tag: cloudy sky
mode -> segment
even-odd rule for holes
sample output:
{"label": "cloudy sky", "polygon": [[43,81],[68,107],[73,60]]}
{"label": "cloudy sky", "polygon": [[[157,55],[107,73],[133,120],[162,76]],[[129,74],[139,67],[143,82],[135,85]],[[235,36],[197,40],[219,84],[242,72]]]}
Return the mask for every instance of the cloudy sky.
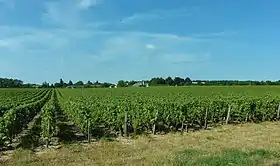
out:
{"label": "cloudy sky", "polygon": [[280,2],[276,0],[237,0],[233,1],[217,0],[212,1],[206,0],[83,0],[0,0],[0,77],[18,78],[28,82],[40,83],[44,81],[54,82],[62,78],[66,81],[70,79],[74,81],[80,80],[103,81],[115,82],[120,79],[133,80],[146,79],[157,76],[173,76],[190,77],[194,79],[243,79],[265,80],[270,79],[275,80],[280,79],[280,30],[280,9]]}

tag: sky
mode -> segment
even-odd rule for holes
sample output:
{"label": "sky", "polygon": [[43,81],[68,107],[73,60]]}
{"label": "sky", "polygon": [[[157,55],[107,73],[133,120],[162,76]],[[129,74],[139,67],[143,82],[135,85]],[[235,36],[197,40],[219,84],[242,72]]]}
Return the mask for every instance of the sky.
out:
{"label": "sky", "polygon": [[280,49],[279,45],[280,41],[280,1],[276,0],[237,0],[233,1],[225,0],[138,0],[0,0],[0,77],[17,78],[25,82],[40,83],[44,81],[58,82],[61,77],[66,83],[70,78],[73,82],[78,80],[87,81],[116,82],[120,80],[138,80],[170,76],[189,77],[193,79],[202,79],[215,80],[219,79],[244,80],[280,80]]}

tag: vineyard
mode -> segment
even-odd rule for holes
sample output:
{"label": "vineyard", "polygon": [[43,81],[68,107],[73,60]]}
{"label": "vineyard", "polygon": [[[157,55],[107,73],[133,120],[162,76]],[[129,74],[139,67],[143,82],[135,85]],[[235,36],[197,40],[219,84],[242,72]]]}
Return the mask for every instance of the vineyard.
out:
{"label": "vineyard", "polygon": [[59,116],[64,115],[69,122],[73,123],[78,130],[86,136],[90,143],[92,137],[101,137],[108,135],[131,137],[141,134],[160,134],[170,132],[188,132],[194,130],[211,128],[217,125],[245,123],[257,123],[265,121],[275,121],[279,119],[280,111],[280,98],[278,93],[280,90],[278,87],[153,87],[151,88],[128,88],[106,89],[4,89],[0,90],[0,144],[1,150],[9,147],[12,142],[22,134],[20,133],[31,125],[35,121],[39,123],[40,129],[39,134],[43,144],[48,147],[54,137],[58,136],[61,131],[59,124]]}

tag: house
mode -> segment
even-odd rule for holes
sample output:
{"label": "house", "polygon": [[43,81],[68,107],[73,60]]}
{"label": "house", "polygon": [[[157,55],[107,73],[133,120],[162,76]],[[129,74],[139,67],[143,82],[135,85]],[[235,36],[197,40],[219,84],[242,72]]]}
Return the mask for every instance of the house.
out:
{"label": "house", "polygon": [[65,87],[68,88],[74,89],[76,87],[73,85]]}
{"label": "house", "polygon": [[109,88],[117,88],[117,85],[110,85]]}
{"label": "house", "polygon": [[132,87],[149,87],[149,84],[144,82],[145,81],[140,81],[132,85]]}
{"label": "house", "polygon": [[32,88],[34,88],[38,89],[39,87],[39,85],[32,85]]}

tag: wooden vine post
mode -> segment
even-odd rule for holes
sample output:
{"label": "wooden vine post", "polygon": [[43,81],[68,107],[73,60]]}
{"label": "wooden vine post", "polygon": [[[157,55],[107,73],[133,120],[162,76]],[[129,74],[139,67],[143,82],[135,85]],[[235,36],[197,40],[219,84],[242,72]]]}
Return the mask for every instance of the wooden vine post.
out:
{"label": "wooden vine post", "polygon": [[279,103],[277,111],[277,120],[279,120],[280,116],[280,103]]}
{"label": "wooden vine post", "polygon": [[245,120],[246,124],[248,122],[248,118],[249,114],[247,111]]}
{"label": "wooden vine post", "polygon": [[156,123],[158,116],[158,111],[157,109],[154,122],[152,131],[153,133],[154,136],[156,132]]}
{"label": "wooden vine post", "polygon": [[125,111],[124,125],[124,136],[127,137],[128,136],[127,131],[127,118],[128,114],[127,116],[127,111]]}
{"label": "wooden vine post", "polygon": [[204,129],[207,129],[207,121],[208,111],[208,107],[205,112],[204,125]]}
{"label": "wooden vine post", "polygon": [[47,136],[46,143],[46,147],[49,148],[49,144],[50,134],[50,120],[48,117],[47,128]]}
{"label": "wooden vine post", "polygon": [[228,123],[230,117],[231,107],[230,104],[228,110],[225,124],[229,124]]}
{"label": "wooden vine post", "polygon": [[156,131],[156,126],[154,122],[152,132],[154,136]]}
{"label": "wooden vine post", "polygon": [[182,122],[181,127],[181,136],[184,132],[184,122]]}
{"label": "wooden vine post", "polygon": [[89,119],[86,121],[88,122],[87,125],[88,123],[87,129],[88,129],[87,133],[88,137],[88,143],[91,143],[91,124]]}

